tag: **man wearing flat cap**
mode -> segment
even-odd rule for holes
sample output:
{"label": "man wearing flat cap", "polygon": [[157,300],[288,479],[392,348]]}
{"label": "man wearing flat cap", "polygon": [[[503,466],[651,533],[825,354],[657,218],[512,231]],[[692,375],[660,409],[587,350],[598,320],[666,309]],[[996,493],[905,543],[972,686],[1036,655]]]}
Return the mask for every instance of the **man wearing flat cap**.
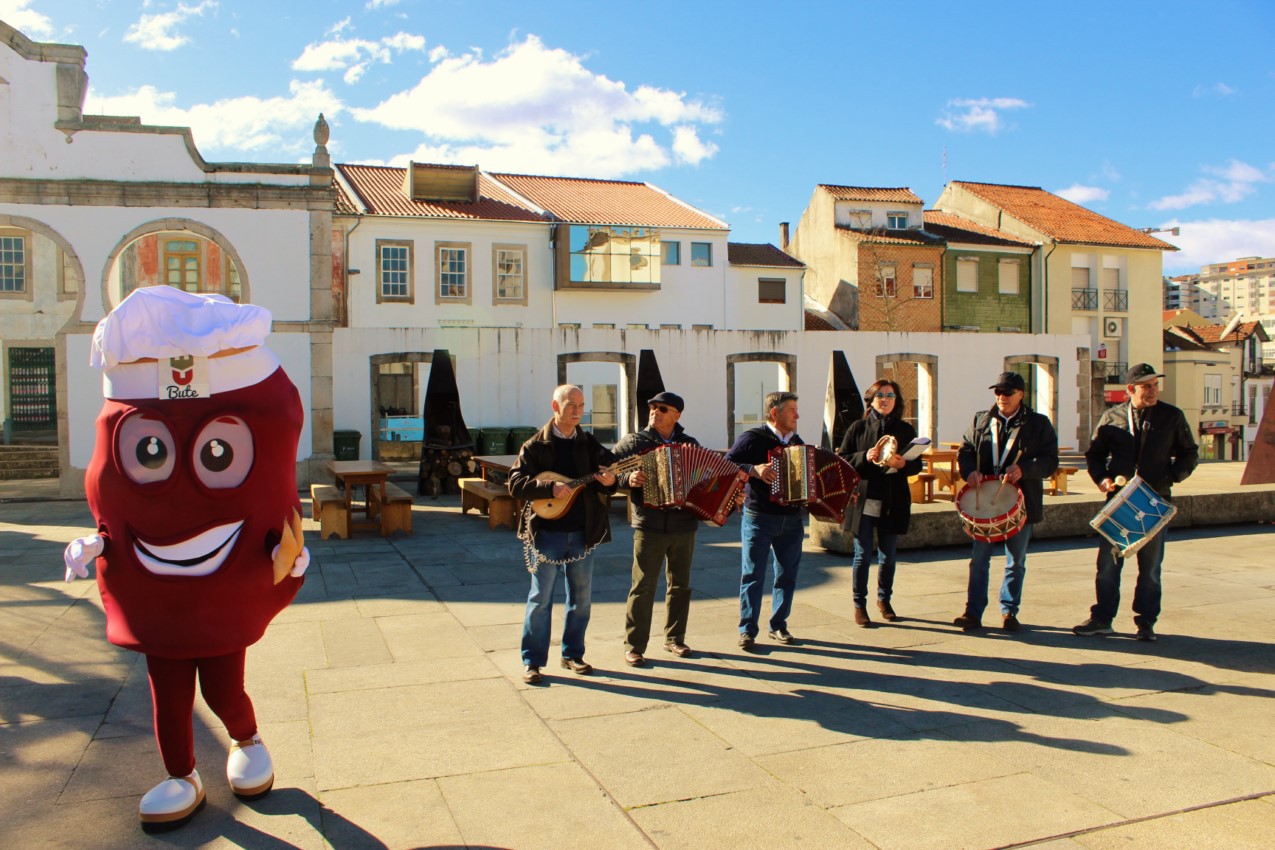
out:
{"label": "man wearing flat cap", "polygon": [[[1022,491],[1026,515],[1022,529],[1003,542],[1006,564],[999,600],[1003,630],[1016,633],[1020,627],[1018,618],[1025,575],[1027,551],[1033,525],[1043,518],[1043,480],[1053,475],[1058,465],[1058,441],[1054,427],[1047,417],[1030,409],[1024,402],[1026,385],[1022,376],[1013,372],[1003,372],[989,388],[996,394],[993,407],[977,414],[958,452],[960,475],[972,486],[977,487],[985,477],[999,476]],[[954,624],[967,631],[982,629],[982,615],[988,603],[990,561],[996,544],[975,538],[972,547],[965,613],[954,620]]]}
{"label": "man wearing flat cap", "polygon": [[[678,657],[688,657],[693,653],[685,641],[691,594],[690,577],[698,519],[693,513],[676,506],[657,508],[644,505],[642,496],[645,474],[640,470],[621,476],[621,485],[630,487],[631,523],[634,530],[634,554],[631,572],[632,584],[627,598],[625,632],[625,662],[634,667],[644,666],[652,621],[654,600],[661,566],[666,567],[666,620],[664,630],[664,649]],[[697,440],[685,431],[679,420],[684,408],[684,399],[675,393],[662,391],[648,401],[649,416],[647,428],[627,435],[616,444],[613,450],[617,460],[672,443],[698,444]]]}
{"label": "man wearing flat cap", "polygon": [[[1160,375],[1152,365],[1144,363],[1131,367],[1125,375],[1128,400],[1107,410],[1102,416],[1085,452],[1088,474],[1110,501],[1127,481],[1137,475],[1166,501],[1171,501],[1172,484],[1185,480],[1198,465],[1198,448],[1182,410],[1158,399]],[[1137,551],[1138,573],[1132,606],[1137,640],[1155,641],[1154,625],[1161,609],[1161,567],[1168,528],[1162,529]],[[1107,541],[1101,540],[1097,560],[1096,601],[1087,620],[1072,630],[1082,636],[1109,634],[1118,608],[1120,579],[1124,560]]]}

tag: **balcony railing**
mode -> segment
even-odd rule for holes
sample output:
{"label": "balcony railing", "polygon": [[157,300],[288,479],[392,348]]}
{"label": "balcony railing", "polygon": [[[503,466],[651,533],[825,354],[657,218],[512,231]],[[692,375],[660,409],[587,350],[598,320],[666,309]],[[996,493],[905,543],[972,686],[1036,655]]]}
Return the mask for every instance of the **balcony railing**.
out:
{"label": "balcony railing", "polygon": [[1121,289],[1106,289],[1103,293],[1103,309],[1107,311],[1128,312],[1128,294],[1127,290]]}
{"label": "balcony railing", "polygon": [[1120,361],[1095,360],[1092,367],[1094,376],[1101,376],[1106,384],[1122,384],[1128,367],[1128,363]]}
{"label": "balcony railing", "polygon": [[1072,288],[1072,310],[1095,311],[1098,309],[1098,290],[1095,288]]}

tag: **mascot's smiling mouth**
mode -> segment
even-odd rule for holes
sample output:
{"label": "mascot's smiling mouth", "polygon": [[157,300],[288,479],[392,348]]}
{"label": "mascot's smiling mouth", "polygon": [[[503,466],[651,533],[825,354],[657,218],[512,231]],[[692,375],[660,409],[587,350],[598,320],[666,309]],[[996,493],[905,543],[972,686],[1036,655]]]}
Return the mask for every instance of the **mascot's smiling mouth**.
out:
{"label": "mascot's smiling mouth", "polygon": [[218,525],[180,543],[164,546],[145,543],[139,537],[135,537],[134,552],[141,565],[153,574],[181,576],[204,576],[215,572],[225,561],[232,549],[245,521]]}

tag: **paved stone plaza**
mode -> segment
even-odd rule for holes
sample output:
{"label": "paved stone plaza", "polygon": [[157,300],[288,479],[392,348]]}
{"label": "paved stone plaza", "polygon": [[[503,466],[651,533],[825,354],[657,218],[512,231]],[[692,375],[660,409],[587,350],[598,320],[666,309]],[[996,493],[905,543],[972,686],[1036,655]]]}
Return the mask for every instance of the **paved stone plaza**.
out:
{"label": "paved stone plaza", "polygon": [[[248,687],[278,770],[275,791],[257,803],[241,803],[225,787],[225,731],[198,700],[195,738],[209,805],[183,830],[148,838],[137,827],[137,799],[164,775],[152,736],[145,662],[106,643],[96,583],[62,583],[61,548],[92,525],[83,501],[33,501],[0,503],[0,800],[0,847],[114,848],[144,846],[614,848],[982,848],[1026,845],[1053,848],[1271,847],[1275,826],[1275,575],[1272,524],[1177,529],[1166,553],[1164,610],[1157,644],[1135,643],[1127,606],[1109,638],[1075,638],[1069,627],[1085,618],[1093,595],[1094,538],[1033,543],[1019,633],[963,634],[949,623],[963,608],[967,552],[959,548],[902,552],[894,602],[902,620],[865,631],[852,623],[849,559],[807,547],[791,624],[799,643],[784,648],[762,638],[754,655],[737,649],[738,522],[700,532],[689,635],[697,657],[677,660],[652,643],[650,667],[632,670],[621,662],[632,533],[615,512],[615,542],[598,551],[588,658],[599,670],[590,678],[547,667],[546,687],[524,686],[517,651],[527,580],[514,534],[460,513],[455,497],[417,501],[411,538],[308,541],[315,559],[299,597],[249,653]],[[1198,480],[1239,478],[1241,464],[1216,464]]]}

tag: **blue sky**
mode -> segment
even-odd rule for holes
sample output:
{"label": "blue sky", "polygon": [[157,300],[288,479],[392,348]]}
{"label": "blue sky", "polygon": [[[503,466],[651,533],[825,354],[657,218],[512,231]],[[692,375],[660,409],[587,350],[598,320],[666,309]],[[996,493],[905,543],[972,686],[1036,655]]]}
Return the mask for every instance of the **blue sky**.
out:
{"label": "blue sky", "polygon": [[181,0],[0,0],[0,18],[37,40],[79,43],[89,51],[90,113],[139,115],[146,123],[188,125],[207,160],[296,161],[309,158],[313,119],[322,110],[332,126],[330,149],[337,162],[447,161],[526,173],[647,180],[732,224],[732,241],[778,242],[778,222],[798,220],[816,183],[909,187],[932,205],[947,179],[1039,185],[1134,227],[1182,226],[1165,272],[1179,273],[1246,254],[1275,255],[1275,50],[1275,2],[1252,2],[894,3],[826,2],[535,3],[446,0]]}

